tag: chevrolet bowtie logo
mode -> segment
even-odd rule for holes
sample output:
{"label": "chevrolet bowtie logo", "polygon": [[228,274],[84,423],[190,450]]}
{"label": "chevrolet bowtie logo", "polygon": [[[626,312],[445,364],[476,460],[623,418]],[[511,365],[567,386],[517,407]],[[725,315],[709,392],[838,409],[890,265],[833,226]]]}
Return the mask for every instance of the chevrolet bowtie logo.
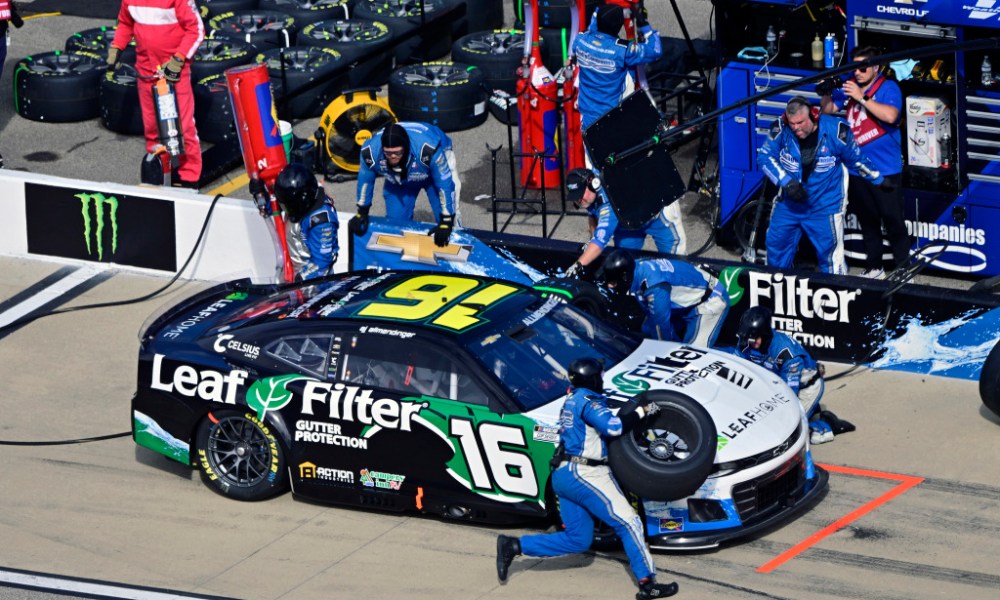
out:
{"label": "chevrolet bowtie logo", "polygon": [[467,262],[472,249],[472,245],[449,244],[443,247],[436,246],[433,241],[433,237],[426,234],[407,231],[401,235],[382,233],[376,233],[371,236],[366,247],[369,251],[379,251],[400,254],[401,260],[405,262],[414,262],[429,265],[438,265],[438,259],[454,262]]}

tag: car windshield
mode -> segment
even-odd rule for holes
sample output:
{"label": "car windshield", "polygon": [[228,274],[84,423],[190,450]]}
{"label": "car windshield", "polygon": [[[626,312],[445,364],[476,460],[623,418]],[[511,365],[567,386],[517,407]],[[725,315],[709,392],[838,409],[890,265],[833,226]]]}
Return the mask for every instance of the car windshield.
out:
{"label": "car windshield", "polygon": [[473,353],[486,369],[494,374],[502,385],[524,410],[530,410],[551,402],[565,393],[569,384],[566,373],[567,367],[573,360],[584,357],[593,357],[603,361],[607,369],[625,358],[642,342],[639,337],[602,322],[553,296],[528,308],[530,312],[509,323],[501,330],[495,330],[468,345]]}

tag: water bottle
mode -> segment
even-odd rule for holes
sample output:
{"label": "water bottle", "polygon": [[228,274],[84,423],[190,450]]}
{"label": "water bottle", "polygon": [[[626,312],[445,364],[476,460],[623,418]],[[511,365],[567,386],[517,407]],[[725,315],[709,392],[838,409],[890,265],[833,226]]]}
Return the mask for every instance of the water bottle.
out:
{"label": "water bottle", "polygon": [[824,40],[824,65],[827,69],[835,67],[835,41],[832,34],[827,34]]}
{"label": "water bottle", "polygon": [[773,28],[773,26],[769,26],[766,35],[766,48],[768,56],[773,59],[777,54],[777,36]]}
{"label": "water bottle", "polygon": [[988,55],[984,57],[981,68],[981,82],[983,86],[992,86],[995,82],[993,78],[991,62]]}

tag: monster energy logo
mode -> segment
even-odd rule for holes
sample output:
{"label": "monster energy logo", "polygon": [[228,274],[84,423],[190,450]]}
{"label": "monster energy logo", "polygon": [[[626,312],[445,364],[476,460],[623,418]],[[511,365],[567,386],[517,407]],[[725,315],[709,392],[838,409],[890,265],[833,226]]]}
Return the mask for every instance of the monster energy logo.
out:
{"label": "monster energy logo", "polygon": [[91,227],[90,205],[93,204],[95,209],[94,220],[96,224],[95,241],[96,250],[98,255],[98,260],[103,260],[103,234],[105,223],[104,214],[108,211],[112,231],[111,250],[112,255],[117,251],[117,239],[118,235],[117,214],[119,202],[114,196],[106,197],[100,193],[82,193],[74,195],[82,202],[81,210],[83,218],[85,241],[88,255],[92,255],[91,240]]}

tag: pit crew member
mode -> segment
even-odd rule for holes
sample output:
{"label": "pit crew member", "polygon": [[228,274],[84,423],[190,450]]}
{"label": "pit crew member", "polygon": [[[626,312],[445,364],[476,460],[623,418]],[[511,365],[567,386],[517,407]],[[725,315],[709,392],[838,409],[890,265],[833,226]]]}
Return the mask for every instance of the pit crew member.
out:
{"label": "pit crew member", "polygon": [[602,266],[603,278],[610,288],[625,290],[636,298],[647,316],[641,328],[644,336],[657,339],[679,341],[708,347],[714,345],[729,309],[729,296],[723,283],[704,270],[688,262],[661,258],[636,260],[626,250],[615,250],[607,258]]}
{"label": "pit crew member", "polygon": [[286,215],[286,238],[290,257],[296,270],[296,280],[309,280],[331,274],[339,251],[337,232],[339,225],[339,219],[332,200],[319,185],[311,170],[303,164],[291,163],[282,169],[274,184],[275,195]]}
{"label": "pit crew member", "polygon": [[349,230],[356,235],[363,235],[368,229],[368,217],[373,197],[373,188],[377,175],[385,176],[383,192],[387,218],[398,220],[413,220],[416,198],[421,190],[426,190],[437,226],[431,230],[436,246],[446,246],[453,228],[457,225],[460,188],[451,138],[436,126],[420,122],[401,122],[391,124],[365,142],[362,147],[357,189],[357,214],[348,223]]}
{"label": "pit crew member", "polygon": [[121,53],[135,37],[137,55],[136,66],[140,79],[139,99],[142,112],[147,155],[143,162],[143,183],[162,185],[163,164],[158,161],[167,159],[167,154],[153,155],[154,150],[160,145],[154,99],[149,90],[151,80],[163,77],[174,84],[177,104],[184,144],[184,152],[180,157],[174,186],[198,189],[202,165],[201,149],[194,118],[194,99],[190,74],[189,61],[197,50],[204,36],[204,27],[194,0],[122,0],[117,27],[107,58],[109,68],[113,69],[120,59]]}
{"label": "pit crew member", "polygon": [[516,556],[550,557],[587,551],[593,541],[594,517],[613,527],[624,547],[633,574],[639,586],[638,599],[669,597],[678,592],[677,583],[660,584],[655,582],[655,566],[645,542],[641,520],[619,487],[607,463],[607,449],[605,439],[619,436],[635,427],[641,419],[659,410],[656,402],[647,402],[620,420],[607,406],[603,391],[602,364],[594,358],[579,358],[569,365],[568,372],[571,388],[564,402],[560,417],[561,444],[553,459],[552,487],[559,499],[559,510],[565,529],[555,533],[514,537],[499,535],[497,539],[497,572],[501,583],[507,579],[509,567]]}
{"label": "pit crew member", "polygon": [[769,137],[758,151],[757,162],[767,177],[782,189],[782,201],[774,207],[766,237],[767,260],[769,265],[783,269],[790,268],[803,231],[815,247],[820,270],[827,273],[846,274],[846,266],[843,245],[845,190],[844,166],[886,190],[893,188],[876,169],[870,158],[862,152],[846,123],[838,118],[823,114],[804,97],[797,96],[789,100],[783,117],[772,125]]}

